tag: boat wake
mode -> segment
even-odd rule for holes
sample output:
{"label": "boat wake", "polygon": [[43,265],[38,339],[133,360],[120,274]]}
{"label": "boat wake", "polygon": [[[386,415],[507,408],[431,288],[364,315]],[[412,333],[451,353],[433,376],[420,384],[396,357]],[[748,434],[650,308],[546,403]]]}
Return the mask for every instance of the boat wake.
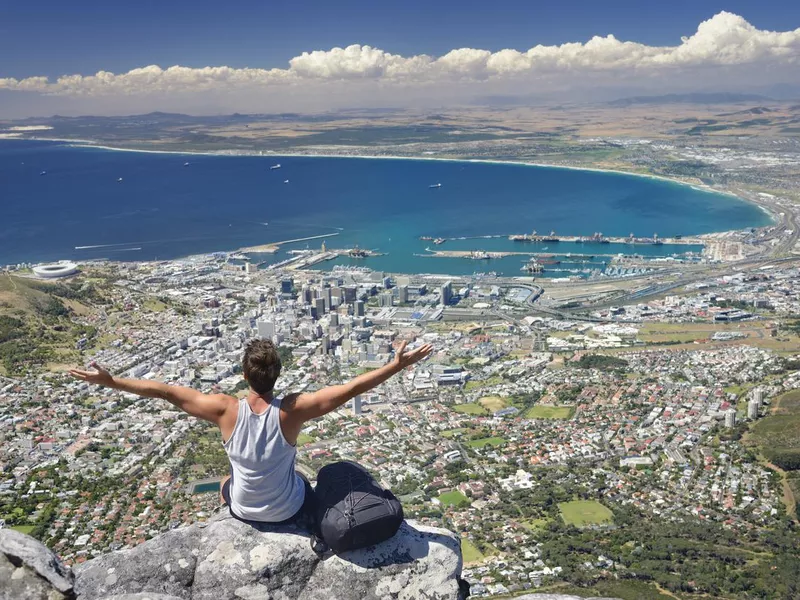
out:
{"label": "boat wake", "polygon": [[74,249],[77,250],[82,250],[102,248],[111,248],[115,247],[128,246],[130,243],[118,243],[114,244],[89,245],[79,246],[75,246]]}

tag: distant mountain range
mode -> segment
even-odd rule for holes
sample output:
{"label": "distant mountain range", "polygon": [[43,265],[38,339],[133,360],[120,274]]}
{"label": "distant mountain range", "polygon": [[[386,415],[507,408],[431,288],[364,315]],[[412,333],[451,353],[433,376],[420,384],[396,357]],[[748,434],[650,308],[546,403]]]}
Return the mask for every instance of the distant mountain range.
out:
{"label": "distant mountain range", "polygon": [[715,104],[730,103],[753,102],[767,102],[774,101],[773,99],[762,95],[754,94],[743,94],[722,92],[720,93],[700,93],[672,94],[652,96],[640,96],[623,98],[611,101],[606,103],[608,106],[621,107],[646,104],[668,104],[673,103],[696,104]]}

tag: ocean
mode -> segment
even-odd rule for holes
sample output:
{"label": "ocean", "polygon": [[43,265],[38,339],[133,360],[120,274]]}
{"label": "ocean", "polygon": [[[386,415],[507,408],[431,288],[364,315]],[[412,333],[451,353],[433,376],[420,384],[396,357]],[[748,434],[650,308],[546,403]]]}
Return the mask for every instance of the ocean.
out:
{"label": "ocean", "polygon": [[[104,258],[123,261],[169,259],[333,233],[324,240],[328,248],[360,247],[383,253],[367,259],[341,259],[321,264],[326,269],[335,264],[357,264],[388,272],[466,274],[479,271],[518,276],[526,257],[517,256],[488,260],[425,257],[426,248],[458,250],[505,250],[592,254],[635,253],[662,256],[700,249],[696,246],[631,246],[623,244],[523,244],[499,238],[455,239],[437,247],[419,237],[467,238],[532,232],[590,236],[597,231],[609,236],[682,236],[768,225],[771,218],[757,206],[730,196],[713,193],[672,182],[617,173],[491,163],[401,159],[369,159],[332,157],[196,155],[116,151],[59,142],[0,140],[0,264]],[[275,262],[286,259],[288,250],[320,247],[322,238],[284,245],[276,255],[258,255],[257,259]],[[562,276],[575,266],[565,262],[548,275]]]}

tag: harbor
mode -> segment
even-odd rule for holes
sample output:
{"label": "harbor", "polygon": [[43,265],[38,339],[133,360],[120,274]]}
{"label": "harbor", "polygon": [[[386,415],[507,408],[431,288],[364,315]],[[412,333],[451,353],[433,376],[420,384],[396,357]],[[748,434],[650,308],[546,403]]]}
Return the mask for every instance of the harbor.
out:
{"label": "harbor", "polygon": [[[526,276],[564,281],[631,277],[652,274],[682,265],[689,266],[704,263],[741,259],[749,250],[745,242],[754,233],[747,231],[689,236],[660,237],[656,232],[649,237],[636,236],[633,232],[627,236],[607,236],[599,231],[587,236],[547,234],[512,234],[415,236],[405,242],[401,252],[385,252],[397,248],[397,241],[389,237],[357,234],[358,241],[365,239],[373,243],[371,248],[361,248],[352,233],[337,227],[338,231],[243,248],[229,255],[230,260],[248,262],[257,269],[285,270],[327,269],[334,266],[363,267],[378,271],[401,272],[408,269],[408,264],[417,262],[415,268],[418,272],[447,274],[454,276],[477,270],[489,269],[507,276]],[[334,236],[348,244],[337,244],[339,248],[328,248],[329,238]],[[295,244],[291,249],[283,245]],[[321,242],[317,247],[313,240]]]}
{"label": "harbor", "polygon": [[481,236],[444,237],[422,236],[418,239],[425,241],[431,241],[435,244],[440,245],[450,241],[457,241],[475,239],[505,239],[515,242],[544,243],[558,243],[565,242],[569,243],[649,245],[705,245],[704,238],[696,236],[687,237],[681,236],[661,237],[655,232],[652,237],[645,237],[637,236],[632,233],[625,237],[615,236],[606,236],[599,232],[593,234],[589,236],[563,235],[557,235],[553,230],[548,234],[539,234],[535,230],[530,234],[498,234]]}

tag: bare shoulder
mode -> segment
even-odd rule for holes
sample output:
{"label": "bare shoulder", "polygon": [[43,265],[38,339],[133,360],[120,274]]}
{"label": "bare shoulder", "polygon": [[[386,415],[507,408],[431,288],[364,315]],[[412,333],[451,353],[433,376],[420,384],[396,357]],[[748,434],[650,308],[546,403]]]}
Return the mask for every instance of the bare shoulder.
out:
{"label": "bare shoulder", "polygon": [[299,393],[291,393],[284,396],[281,401],[281,411],[288,413],[292,412],[296,409],[298,398],[302,395]]}
{"label": "bare shoulder", "polygon": [[216,399],[216,401],[223,405],[227,408],[232,407],[238,407],[239,399],[227,394],[216,394],[212,396]]}

